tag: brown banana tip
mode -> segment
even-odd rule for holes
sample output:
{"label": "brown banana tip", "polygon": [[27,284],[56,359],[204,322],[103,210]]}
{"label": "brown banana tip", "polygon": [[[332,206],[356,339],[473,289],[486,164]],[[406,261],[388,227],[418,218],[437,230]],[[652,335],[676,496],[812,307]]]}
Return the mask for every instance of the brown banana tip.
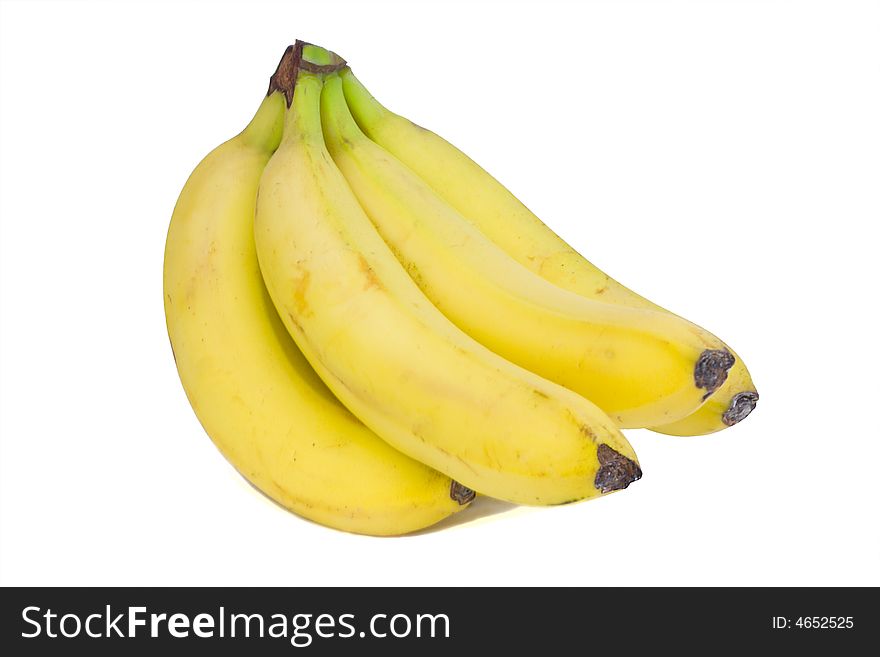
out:
{"label": "brown banana tip", "polygon": [[301,54],[302,47],[298,41],[296,45],[288,46],[279,62],[275,72],[270,78],[269,88],[266,95],[268,96],[277,91],[281,91],[285,96],[287,105],[289,108],[292,102],[298,65]]}
{"label": "brown banana tip", "polygon": [[756,407],[759,397],[757,391],[744,391],[736,395],[732,398],[729,406],[722,417],[723,423],[727,426],[732,426],[738,423],[747,417]]}
{"label": "brown banana tip", "polygon": [[450,489],[450,498],[462,506],[467,504],[474,500],[476,496],[475,491],[462,485],[458,482],[453,480]]}
{"label": "brown banana tip", "polygon": [[602,494],[627,488],[633,482],[639,480],[642,476],[642,470],[636,462],[626,457],[604,443],[598,446],[597,454],[600,465],[593,484]]}
{"label": "brown banana tip", "polygon": [[724,349],[711,350],[707,349],[702,352],[696,363],[694,371],[694,379],[696,387],[707,390],[704,399],[714,392],[726,381],[728,372],[735,362],[735,357],[728,351]]}

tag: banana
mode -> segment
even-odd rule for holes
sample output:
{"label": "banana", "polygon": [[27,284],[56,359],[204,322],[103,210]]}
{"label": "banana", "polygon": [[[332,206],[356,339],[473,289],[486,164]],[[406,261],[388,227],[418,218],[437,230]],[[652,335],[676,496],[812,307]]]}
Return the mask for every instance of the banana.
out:
{"label": "banana", "polygon": [[[388,110],[376,100],[347,68],[342,73],[345,98],[356,121],[367,136],[407,166],[468,221],[493,242],[526,268],[557,286],[583,297],[612,304],[670,313],[626,288],[593,265],[555,234],[494,178],[463,153],[437,135]],[[754,409],[758,396],[743,360],[727,349],[736,358],[727,378],[709,400],[685,419],[667,425],[661,418],[654,430],[675,435],[697,435],[721,430],[742,420]],[[699,329],[708,343],[718,340],[707,331]]]}
{"label": "banana", "polygon": [[474,497],[472,492],[443,475],[399,453],[366,428],[332,396],[293,343],[277,315],[261,279],[253,238],[253,216],[259,177],[281,137],[293,52],[289,48],[270,84],[270,92],[245,130],[210,153],[191,174],[175,207],[168,233],[164,265],[164,298],[167,326],[181,381],[198,418],[221,452],[253,485],[281,505],[313,521],[342,530],[373,535],[397,535],[424,528],[458,511]]}
{"label": "banana", "polygon": [[282,321],[315,370],[340,400],[369,427],[396,448],[481,493],[512,502],[537,505],[567,503],[624,488],[642,475],[634,451],[610,418],[585,398],[502,359],[459,330],[435,308],[418,288],[370,222],[324,146],[319,105],[324,78],[307,62],[302,62],[280,146],[265,169],[260,183],[255,222],[256,248],[264,281]]}
{"label": "banana", "polygon": [[[729,372],[728,381],[695,412],[678,421],[660,426],[651,427],[652,431],[674,436],[698,436],[716,432],[736,424],[749,415],[758,402],[758,394],[755,390],[748,371],[744,366],[738,367],[734,366]],[[737,363],[741,362],[737,356]]]}
{"label": "banana", "polygon": [[362,133],[349,113],[338,74],[326,81],[322,99],[322,120],[327,147],[370,219],[427,297],[462,330],[506,359],[585,396],[625,428],[637,428],[676,421],[692,413],[722,383],[733,360],[720,342],[686,321],[666,313],[603,303],[561,289],[520,265],[432,191],[416,174]]}

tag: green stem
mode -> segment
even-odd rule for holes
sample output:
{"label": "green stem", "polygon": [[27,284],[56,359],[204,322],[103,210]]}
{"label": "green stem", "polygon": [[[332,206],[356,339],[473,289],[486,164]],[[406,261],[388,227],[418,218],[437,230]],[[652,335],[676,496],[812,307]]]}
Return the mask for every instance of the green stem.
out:
{"label": "green stem", "polygon": [[255,115],[242,133],[243,140],[250,146],[269,153],[274,152],[279,146],[282,136],[286,106],[284,94],[272,92],[262,102]]}
{"label": "green stem", "polygon": [[323,137],[320,112],[320,99],[323,82],[321,76],[300,69],[297,77],[292,104],[285,120],[284,133],[284,140],[295,139],[310,142],[319,142],[323,145]]}
{"label": "green stem", "polygon": [[366,138],[355,121],[346,103],[342,85],[342,80],[338,74],[332,74],[326,78],[322,92],[321,103],[321,114],[325,140],[331,152]]}
{"label": "green stem", "polygon": [[302,61],[318,65],[328,65],[333,63],[333,54],[329,51],[321,47],[314,44],[305,44],[304,42],[302,53]]}
{"label": "green stem", "polygon": [[297,41],[296,47],[301,47],[300,68],[315,74],[329,74],[337,72],[346,66],[346,61],[335,53],[314,44],[310,44],[302,41]]}
{"label": "green stem", "polygon": [[372,130],[373,126],[387,117],[393,114],[378,102],[348,68],[344,68],[340,74],[342,78],[345,99],[355,120],[362,130],[369,136],[373,137]]}

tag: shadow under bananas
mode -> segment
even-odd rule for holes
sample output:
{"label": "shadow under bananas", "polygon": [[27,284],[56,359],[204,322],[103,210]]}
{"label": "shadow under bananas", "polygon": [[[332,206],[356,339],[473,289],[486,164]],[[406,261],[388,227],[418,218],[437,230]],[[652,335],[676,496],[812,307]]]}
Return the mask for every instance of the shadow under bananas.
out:
{"label": "shadow under bananas", "polygon": [[[524,508],[518,505],[488,497],[477,495],[475,499],[466,509],[445,518],[434,525],[406,534],[376,537],[363,534],[359,534],[367,538],[374,538],[385,540],[399,538],[417,537],[453,527],[469,524],[479,520],[514,510]],[[293,512],[267,494],[242,474],[236,471],[239,478],[247,487],[271,503],[276,507],[288,514]],[[339,530],[326,527],[308,518],[293,513],[299,520],[335,531]]]}
{"label": "shadow under bananas", "polygon": [[401,538],[421,536],[457,526],[469,524],[479,520],[511,511],[522,507],[518,505],[489,497],[478,495],[468,508],[448,517],[433,525],[403,536]]}

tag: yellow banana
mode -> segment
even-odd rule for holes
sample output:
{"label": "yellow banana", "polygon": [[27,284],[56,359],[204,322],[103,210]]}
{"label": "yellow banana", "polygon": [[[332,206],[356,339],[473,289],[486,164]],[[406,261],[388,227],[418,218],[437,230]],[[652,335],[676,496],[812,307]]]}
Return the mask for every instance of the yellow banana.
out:
{"label": "yellow banana", "polygon": [[603,303],[574,294],[550,283],[516,262],[430,189],[416,174],[362,133],[349,113],[338,74],[327,79],[322,98],[322,115],[325,141],[331,154],[374,225],[427,297],[460,328],[496,353],[521,366],[587,397],[626,429],[673,422],[689,415],[722,383],[733,360],[721,342],[686,321],[667,313]]}
{"label": "yellow banana", "polygon": [[[347,68],[342,74],[345,98],[356,121],[366,135],[406,165],[441,197],[492,241],[525,267],[559,287],[586,298],[623,306],[668,312],[626,288],[593,265],[555,234],[495,179],[463,153],[437,135],[388,110],[375,100]],[[737,356],[727,379],[711,397],[688,417],[670,424],[661,421],[653,430],[676,435],[696,435],[721,430],[745,418],[756,404],[758,396],[744,363]],[[700,329],[708,342],[718,340],[707,331]]]}
{"label": "yellow banana", "polygon": [[[735,366],[728,372],[728,379],[723,386],[704,403],[697,411],[682,419],[672,423],[651,427],[652,431],[675,436],[694,436],[712,433],[734,425],[749,415],[758,402],[758,394],[755,390],[748,371],[744,365]],[[737,364],[742,362],[737,355]]]}
{"label": "yellow banana", "polygon": [[246,130],[210,153],[191,174],[175,207],[167,239],[164,267],[165,309],[168,329],[180,378],[198,418],[221,452],[252,484],[281,505],[318,523],[352,532],[378,535],[401,534],[424,528],[460,510],[474,495],[451,479],[399,453],[370,431],[339,403],[306,362],[281,323],[262,282],[254,246],[253,219],[256,194],[261,173],[280,140],[286,103],[283,91],[289,90],[292,54],[288,50],[270,87],[270,92]]}
{"label": "yellow banana", "polygon": [[349,409],[391,445],[482,493],[509,501],[528,504],[560,504],[624,488],[641,476],[634,452],[611,419],[583,397],[504,360],[460,331],[432,305],[404,270],[369,220],[324,146],[320,115],[321,77],[304,69],[299,74],[281,145],[265,169],[260,183],[255,222],[256,246],[263,278],[284,324],[318,374]]}

